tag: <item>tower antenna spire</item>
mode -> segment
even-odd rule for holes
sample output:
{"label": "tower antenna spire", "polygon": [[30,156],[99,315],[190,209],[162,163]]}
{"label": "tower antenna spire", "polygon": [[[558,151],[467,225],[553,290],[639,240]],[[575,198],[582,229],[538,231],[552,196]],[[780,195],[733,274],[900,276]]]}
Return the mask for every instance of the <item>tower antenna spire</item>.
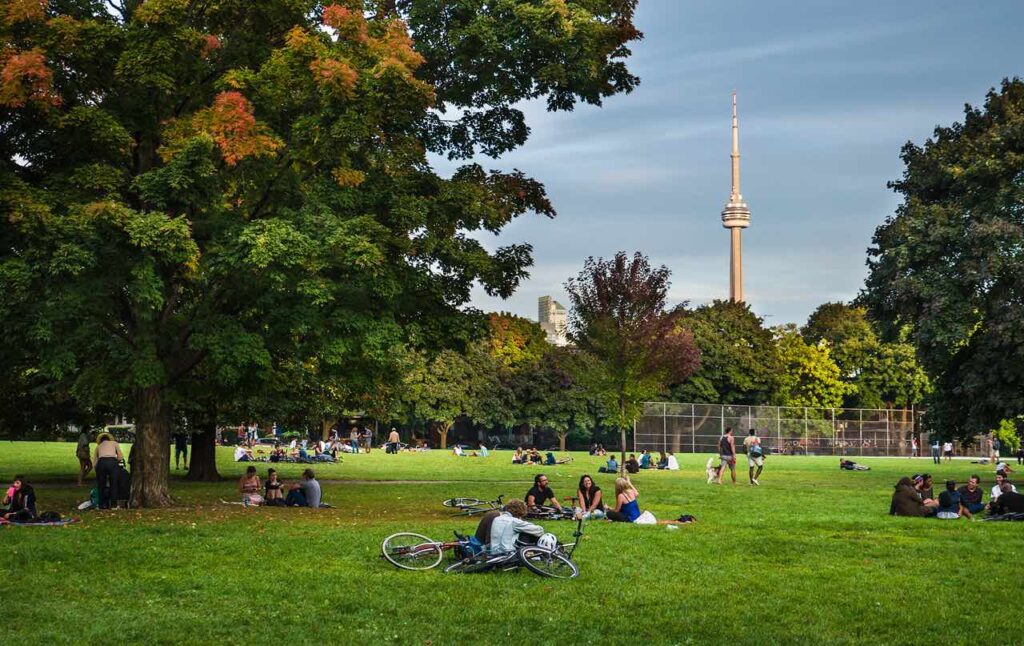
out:
{"label": "tower antenna spire", "polygon": [[732,141],[731,164],[731,190],[729,200],[721,214],[723,226],[730,230],[731,245],[730,254],[730,300],[743,303],[742,252],[741,231],[749,226],[750,216],[750,211],[740,192],[740,160],[738,126],[737,95],[735,90],[732,95]]}

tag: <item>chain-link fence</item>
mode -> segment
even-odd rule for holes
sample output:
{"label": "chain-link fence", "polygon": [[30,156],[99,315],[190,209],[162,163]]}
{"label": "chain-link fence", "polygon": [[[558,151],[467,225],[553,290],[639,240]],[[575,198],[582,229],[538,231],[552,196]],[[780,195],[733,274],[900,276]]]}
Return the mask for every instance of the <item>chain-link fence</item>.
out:
{"label": "chain-link fence", "polygon": [[[773,454],[812,455],[909,456],[912,452],[912,438],[916,436],[919,442],[919,455],[929,455],[929,436],[925,433],[918,433],[917,424],[922,413],[913,409],[847,409],[728,405],[661,402],[645,403],[643,416],[636,422],[633,450],[641,450],[706,453],[717,452],[719,439],[727,428],[733,428],[738,446],[751,428],[756,429],[763,445]],[[981,443],[977,441],[969,454],[978,453]],[[958,455],[966,454],[959,445],[954,449]]]}

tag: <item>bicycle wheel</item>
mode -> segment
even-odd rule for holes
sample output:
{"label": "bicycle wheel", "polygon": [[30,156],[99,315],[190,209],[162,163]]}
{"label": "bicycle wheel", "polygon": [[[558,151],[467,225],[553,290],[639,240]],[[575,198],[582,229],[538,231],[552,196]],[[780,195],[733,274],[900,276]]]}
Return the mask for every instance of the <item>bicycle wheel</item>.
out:
{"label": "bicycle wheel", "polygon": [[519,552],[520,559],[528,569],[541,576],[554,578],[571,579],[578,576],[579,570],[574,562],[562,554],[555,552],[551,552],[536,546],[523,547]]}
{"label": "bicycle wheel", "polygon": [[474,506],[483,504],[483,501],[475,498],[453,498],[443,501],[444,506],[452,508],[461,508],[469,506]]}
{"label": "bicycle wheel", "polygon": [[418,534],[404,532],[391,535],[384,540],[381,547],[383,557],[397,567],[409,570],[427,570],[435,567],[440,564],[443,556],[443,551],[437,543],[426,537]]}

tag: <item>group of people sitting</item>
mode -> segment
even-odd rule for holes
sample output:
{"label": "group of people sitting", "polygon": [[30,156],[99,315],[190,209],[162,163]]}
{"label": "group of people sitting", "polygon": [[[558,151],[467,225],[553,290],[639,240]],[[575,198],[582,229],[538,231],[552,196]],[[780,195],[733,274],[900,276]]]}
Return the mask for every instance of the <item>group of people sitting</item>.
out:
{"label": "group of people sitting", "polygon": [[[635,522],[645,514],[640,510],[638,502],[639,492],[628,476],[617,478],[615,482],[615,496],[613,502],[606,502],[601,489],[590,475],[583,474],[580,478],[575,496],[571,499],[575,517],[587,520],[605,518],[614,522]],[[527,492],[524,499],[528,511],[544,507],[552,507],[561,511],[562,507],[550,486],[548,477],[544,474],[537,474],[534,479],[534,484]],[[664,524],[674,524],[678,521],[660,521]],[[656,522],[651,514],[647,513],[651,523]]]}
{"label": "group of people sitting", "polygon": [[552,465],[570,463],[572,460],[571,456],[566,456],[562,458],[556,458],[552,451],[547,451],[543,457],[536,447],[531,447],[525,452],[521,446],[515,450],[512,459],[512,464],[539,465]]}
{"label": "group of people sitting", "polygon": [[[674,471],[679,470],[678,460],[673,452],[660,451],[656,463],[651,453],[645,448],[638,459],[635,454],[630,454],[623,466],[628,473],[635,474],[644,469],[653,469]],[[599,467],[598,473],[617,473],[620,465],[612,454],[604,466]]]}
{"label": "group of people sitting", "polygon": [[236,446],[234,452],[234,458],[235,462],[312,463],[323,462],[332,463],[337,461],[339,452],[353,453],[359,449],[353,449],[350,444],[335,439],[328,442],[320,440],[314,442],[293,440],[288,447],[275,443],[268,457],[258,451],[255,454],[252,448],[244,444]]}
{"label": "group of people sitting", "polygon": [[592,456],[606,456],[607,452],[603,444],[594,443],[590,448],[589,453]]}
{"label": "group of people sitting", "polygon": [[933,490],[933,480],[931,474],[917,474],[912,477],[902,477],[895,486],[890,508],[890,514],[899,516],[928,517],[949,520],[964,517],[969,519],[984,511],[991,517],[1024,513],[1024,495],[1017,493],[1015,486],[1009,481],[1005,463],[995,474],[995,483],[991,490],[989,503],[985,504],[979,476],[972,474],[967,484],[957,488],[957,483],[953,480],[946,481],[944,490],[936,497]]}
{"label": "group of people sitting", "polygon": [[459,457],[489,457],[489,451],[483,443],[480,443],[477,450],[468,453],[461,445],[455,444],[453,448],[453,454]]}
{"label": "group of people sitting", "polygon": [[321,488],[312,469],[305,469],[299,482],[286,487],[285,483],[279,479],[275,468],[268,469],[266,481],[262,483],[255,466],[249,466],[245,474],[239,481],[239,491],[243,505],[249,506],[265,505],[270,506],[290,506],[318,508],[322,506]]}

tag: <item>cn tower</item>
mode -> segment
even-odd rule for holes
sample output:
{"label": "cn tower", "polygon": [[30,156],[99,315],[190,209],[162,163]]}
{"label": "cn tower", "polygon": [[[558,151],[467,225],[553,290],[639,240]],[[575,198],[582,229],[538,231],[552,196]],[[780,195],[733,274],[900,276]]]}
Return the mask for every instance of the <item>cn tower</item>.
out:
{"label": "cn tower", "polygon": [[740,159],[736,92],[732,96],[732,113],[731,194],[721,214],[723,226],[730,230],[731,242],[730,271],[730,300],[734,302],[744,302],[743,286],[742,252],[741,231],[749,226],[750,216],[750,211],[740,192]]}

